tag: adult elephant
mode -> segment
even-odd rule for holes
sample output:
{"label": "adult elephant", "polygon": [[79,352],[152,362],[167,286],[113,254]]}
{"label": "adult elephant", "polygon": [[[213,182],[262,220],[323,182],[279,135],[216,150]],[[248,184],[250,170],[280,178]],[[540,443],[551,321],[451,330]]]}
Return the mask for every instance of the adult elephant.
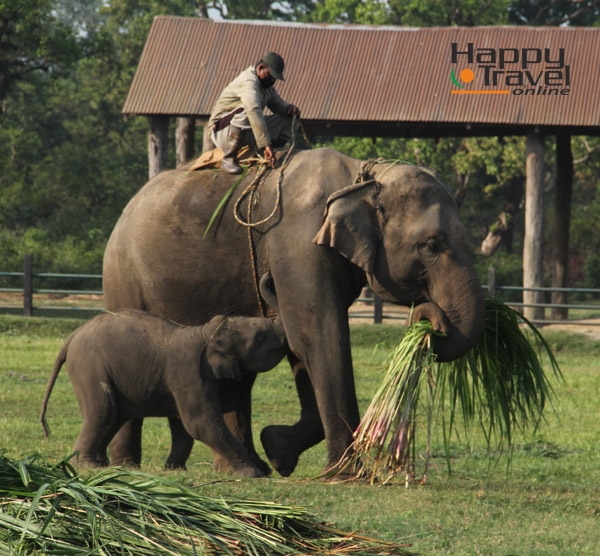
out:
{"label": "adult elephant", "polygon": [[[252,205],[252,222],[267,221],[253,228],[251,233],[234,218],[233,197],[207,232],[207,225],[217,206],[237,178],[216,170],[190,171],[185,167],[157,175],[136,194],[124,210],[107,245],[104,262],[104,295],[107,309],[139,308],[183,324],[201,324],[216,314],[257,315],[260,311],[255,277],[270,271],[290,349],[290,357],[301,405],[301,416],[293,426],[270,425],[260,433],[265,452],[274,468],[285,477],[293,471],[302,452],[326,438],[329,467],[338,461],[350,444],[359,419],[352,365],[347,311],[367,281],[383,300],[415,306],[413,319],[428,319],[446,336],[435,342],[439,361],[453,360],[464,354],[478,341],[484,325],[484,296],[472,263],[467,236],[450,190],[429,170],[409,165],[378,163],[366,170],[363,163],[330,149],[295,152],[280,181],[280,170],[270,171],[258,188],[259,202]],[[224,405],[228,424],[256,458],[250,430],[250,377]],[[142,429],[139,420],[123,428],[113,442],[123,461],[140,459],[132,448]],[[255,175],[253,170],[238,187],[239,192],[252,182]],[[247,202],[239,211],[246,216]],[[266,218],[276,206],[275,215]]]}

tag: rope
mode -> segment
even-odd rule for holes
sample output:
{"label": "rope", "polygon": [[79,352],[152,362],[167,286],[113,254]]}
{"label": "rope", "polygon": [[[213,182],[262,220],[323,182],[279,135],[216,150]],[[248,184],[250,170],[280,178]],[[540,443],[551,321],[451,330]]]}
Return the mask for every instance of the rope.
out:
{"label": "rope", "polygon": [[[267,317],[267,309],[260,294],[259,287],[258,267],[252,233],[253,228],[265,223],[272,219],[280,206],[282,185],[285,169],[289,163],[293,149],[295,148],[296,135],[300,124],[305,139],[308,142],[303,126],[295,115],[292,121],[292,140],[290,146],[285,155],[281,166],[276,188],[276,199],[272,210],[269,215],[257,222],[252,222],[252,208],[255,203],[255,196],[259,186],[265,177],[271,169],[270,164],[263,158],[259,156],[258,160],[260,167],[255,178],[242,193],[237,200],[234,206],[234,217],[238,223],[247,228],[248,238],[255,290],[259,307],[263,317]],[[240,214],[240,205],[248,197],[248,206],[246,220],[244,220]]]}
{"label": "rope", "polygon": [[399,160],[386,160],[382,158],[374,158],[361,162],[356,179],[352,184],[344,187],[331,194],[327,199],[324,214],[324,218],[327,213],[330,205],[333,201],[352,192],[360,189],[370,184],[374,184],[379,192],[381,186],[380,182],[375,178],[371,176],[371,171],[375,165],[390,162],[378,175],[379,179],[391,168],[396,164],[403,163]]}
{"label": "rope", "polygon": [[[253,279],[259,308],[263,317],[267,317],[267,309],[263,300],[260,295],[258,271],[255,248],[252,236],[252,229],[267,222],[273,218],[280,206],[282,185],[285,170],[289,163],[295,144],[299,127],[306,142],[310,144],[304,128],[300,120],[294,115],[292,122],[292,140],[281,165],[276,187],[276,198],[272,211],[260,221],[252,222],[252,208],[255,203],[255,196],[262,181],[271,169],[269,163],[262,157],[255,159],[260,165],[257,175],[241,194],[234,205],[234,217],[239,224],[247,228],[250,255],[253,273]],[[326,211],[333,200],[372,183],[379,187],[379,183],[375,178],[371,178],[371,171],[375,165],[385,162],[391,162],[380,174],[381,176],[394,165],[400,162],[396,160],[388,161],[381,158],[374,158],[362,162],[356,179],[353,184],[330,195],[326,203]],[[248,197],[247,215],[245,221],[240,213],[240,205]]]}
{"label": "rope", "polygon": [[[250,207],[254,201],[254,196],[260,184],[265,176],[271,168],[269,164],[264,158],[260,157],[257,159],[260,165],[257,175],[251,183],[242,193],[234,205],[234,216],[237,222],[242,225],[249,228],[258,226],[267,222],[274,216],[280,205],[282,183],[284,175],[284,171],[289,163],[292,152],[295,147],[296,136],[299,125],[297,117],[294,117],[292,121],[292,140],[290,146],[285,155],[281,166],[276,189],[276,198],[273,209],[269,215],[257,222],[251,222],[249,215],[245,221],[240,214],[240,205],[248,196],[249,210],[250,213]],[[302,130],[304,134],[303,126]]]}

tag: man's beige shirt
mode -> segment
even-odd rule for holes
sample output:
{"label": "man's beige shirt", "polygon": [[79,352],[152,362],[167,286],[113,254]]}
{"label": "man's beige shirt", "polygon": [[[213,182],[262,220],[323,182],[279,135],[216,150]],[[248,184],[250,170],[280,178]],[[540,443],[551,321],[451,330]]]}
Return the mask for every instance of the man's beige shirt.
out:
{"label": "man's beige shirt", "polygon": [[290,104],[282,99],[274,87],[263,88],[257,75],[254,66],[250,66],[225,87],[213,108],[208,124],[211,131],[217,119],[242,106],[247,114],[258,148],[263,148],[271,144],[271,139],[264,118],[264,108],[268,107],[273,113],[287,115],[287,111]]}

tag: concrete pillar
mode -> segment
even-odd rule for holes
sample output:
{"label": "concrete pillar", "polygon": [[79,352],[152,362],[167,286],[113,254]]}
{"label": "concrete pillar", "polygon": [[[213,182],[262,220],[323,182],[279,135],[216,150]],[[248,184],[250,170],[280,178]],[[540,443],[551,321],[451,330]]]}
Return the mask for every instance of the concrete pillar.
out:
{"label": "concrete pillar", "polygon": [[[525,226],[523,256],[523,288],[536,288],[543,286],[543,228],[544,204],[544,139],[538,131],[531,131],[526,138],[526,181],[525,204]],[[543,292],[527,291],[527,289],[523,292],[523,304],[543,303]],[[530,320],[544,320],[544,309],[537,307],[524,307],[524,316]]]}

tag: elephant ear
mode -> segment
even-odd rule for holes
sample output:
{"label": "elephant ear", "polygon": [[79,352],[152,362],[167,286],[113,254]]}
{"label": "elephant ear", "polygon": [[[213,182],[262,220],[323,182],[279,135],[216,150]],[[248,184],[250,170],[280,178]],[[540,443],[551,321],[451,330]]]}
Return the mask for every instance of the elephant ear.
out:
{"label": "elephant ear", "polygon": [[361,197],[353,195],[339,196],[328,202],[322,226],[313,241],[317,245],[328,246],[334,249],[370,275],[374,273],[375,259],[379,237],[371,216],[369,203]]}
{"label": "elephant ear", "polygon": [[227,355],[222,348],[222,343],[217,337],[210,340],[202,351],[200,362],[200,377],[204,380],[222,380],[231,379],[241,381],[242,377],[241,369],[237,360]]}

